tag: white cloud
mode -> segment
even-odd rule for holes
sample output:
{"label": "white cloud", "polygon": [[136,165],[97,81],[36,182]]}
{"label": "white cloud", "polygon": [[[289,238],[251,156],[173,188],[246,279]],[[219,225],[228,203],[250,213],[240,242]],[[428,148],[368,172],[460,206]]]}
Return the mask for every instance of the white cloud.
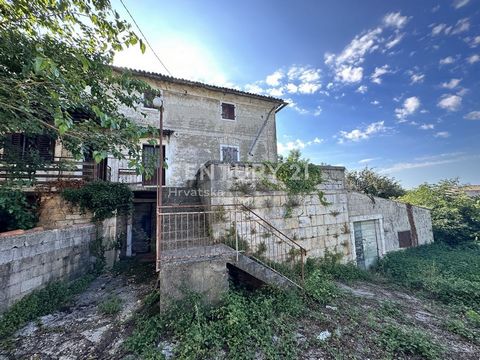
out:
{"label": "white cloud", "polygon": [[404,101],[403,106],[400,108],[396,108],[395,110],[396,116],[399,120],[400,122],[404,122],[406,117],[411,115],[415,113],[419,108],[421,103],[418,97],[413,96],[408,98]]}
{"label": "white cloud", "polygon": [[480,111],[472,111],[465,115],[464,118],[468,120],[480,120]]}
{"label": "white cloud", "polygon": [[480,45],[480,35],[479,35],[472,38],[469,37],[465,38],[465,41],[470,44],[468,45],[473,48],[478,47],[476,46]]}
{"label": "white cloud", "polygon": [[423,130],[430,130],[434,129],[435,125],[434,127],[434,124],[422,124],[419,128]]}
{"label": "white cloud", "polygon": [[476,54],[473,55],[467,58],[467,61],[471,64],[473,64],[479,61],[480,61],[480,55]]}
{"label": "white cloud", "polygon": [[336,79],[342,82],[347,83],[355,83],[361,81],[363,77],[363,68],[361,67],[345,66],[338,68],[336,74]]}
{"label": "white cloud", "polygon": [[376,49],[379,35],[383,32],[381,28],[375,28],[360,36],[357,35],[344,49],[339,55],[335,57],[335,61],[337,65],[348,64],[352,64],[356,65],[360,64],[364,61],[364,57],[367,53],[371,52]]}
{"label": "white cloud", "polygon": [[304,94],[312,94],[316,92],[321,88],[321,84],[317,83],[301,83],[298,87],[298,92]]}
{"label": "white cloud", "polygon": [[422,83],[424,81],[425,75],[420,73],[416,74],[415,73],[411,75],[411,84],[420,83]]}
{"label": "white cloud", "polygon": [[281,86],[280,88],[270,88],[265,90],[265,92],[269,95],[273,97],[280,97],[284,95],[284,90]]}
{"label": "white cloud", "polygon": [[449,82],[445,82],[440,85],[444,88],[451,89],[452,89],[456,88],[459,84],[461,80],[462,79],[452,78]]}
{"label": "white cloud", "polygon": [[364,94],[368,91],[368,87],[366,85],[362,85],[358,87],[356,91],[357,92],[363,94]]}
{"label": "white cloud", "polygon": [[264,90],[258,85],[254,83],[252,84],[247,84],[244,86],[244,90],[247,92],[258,94],[260,94],[260,95],[264,93]]}
{"label": "white cloud", "polygon": [[386,43],[385,46],[388,49],[390,49],[397,45],[403,38],[404,36],[404,34],[397,34],[394,38]]}
{"label": "white cloud", "polygon": [[371,104],[374,105],[378,105],[381,103],[377,100],[373,100],[372,102],[371,100]]}
{"label": "white cloud", "polygon": [[372,75],[371,76],[371,80],[373,83],[380,84],[382,83],[382,81],[381,77],[386,74],[392,72],[389,70],[389,66],[387,64],[381,67],[376,67]]}
{"label": "white cloud", "polygon": [[446,131],[440,131],[442,132],[438,132],[434,134],[434,137],[439,138],[446,138],[450,137],[450,133]]}
{"label": "white cloud", "polygon": [[301,115],[305,115],[309,113],[310,112],[306,109],[300,107],[296,102],[291,99],[286,99],[287,103],[288,101],[288,106],[297,112]]}
{"label": "white cloud", "polygon": [[323,110],[321,107],[322,106],[317,106],[313,114],[315,116],[320,116]]}
{"label": "white cloud", "polygon": [[400,12],[395,12],[397,13],[390,13],[384,16],[383,21],[384,25],[388,27],[393,27],[399,29],[404,27],[408,21],[409,20],[407,16],[402,16]]}
{"label": "white cloud", "polygon": [[384,132],[388,129],[384,124],[384,121],[378,121],[380,122],[375,122],[368,125],[362,129],[355,129],[349,132],[344,131],[340,131],[339,136],[339,143],[343,143],[346,141],[351,141],[356,142],[370,138],[373,135]]}
{"label": "white cloud", "polygon": [[274,87],[279,86],[280,84],[280,80],[285,76],[283,72],[279,70],[277,70],[272,74],[267,76],[265,81],[267,85]]}
{"label": "white cloud", "polygon": [[377,160],[380,158],[364,158],[366,159],[362,159],[357,162],[360,164],[367,164],[375,160]]}
{"label": "white cloud", "polygon": [[439,63],[441,65],[446,65],[451,64],[455,62],[455,59],[451,56],[447,56],[449,57],[446,57],[440,60]]}
{"label": "white cloud", "polygon": [[456,9],[458,9],[462,7],[467,5],[470,1],[471,0],[454,0],[452,6]]}
{"label": "white cloud", "polygon": [[470,27],[470,23],[468,18],[465,18],[458,20],[456,24],[453,28],[451,32],[451,34],[460,34],[460,33],[468,31]]}
{"label": "white cloud", "polygon": [[462,101],[462,99],[460,96],[451,94],[446,94],[441,97],[441,98],[437,104],[437,106],[448,111],[457,111],[461,105]]}
{"label": "white cloud", "polygon": [[312,140],[306,141],[300,140],[302,139],[297,139],[293,141],[289,141],[285,143],[279,142],[277,142],[277,147],[278,153],[282,155],[286,155],[292,150],[302,150],[309,146],[316,145],[320,144],[324,142],[324,140],[317,137],[316,137]]}
{"label": "white cloud", "polygon": [[438,35],[447,28],[447,25],[442,23],[443,24],[439,24],[432,27],[432,33],[430,33],[434,36],[436,36]]}

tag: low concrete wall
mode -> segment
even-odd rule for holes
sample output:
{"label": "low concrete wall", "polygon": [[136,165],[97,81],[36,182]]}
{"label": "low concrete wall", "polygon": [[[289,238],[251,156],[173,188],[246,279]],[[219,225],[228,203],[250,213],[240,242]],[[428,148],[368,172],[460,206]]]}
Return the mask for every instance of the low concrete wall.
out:
{"label": "low concrete wall", "polygon": [[91,265],[89,247],[90,242],[96,237],[96,226],[91,224],[75,225],[68,228],[51,230],[27,232],[21,235],[0,238],[0,312],[4,310],[17,300],[52,281],[65,280],[70,280],[87,272]]}

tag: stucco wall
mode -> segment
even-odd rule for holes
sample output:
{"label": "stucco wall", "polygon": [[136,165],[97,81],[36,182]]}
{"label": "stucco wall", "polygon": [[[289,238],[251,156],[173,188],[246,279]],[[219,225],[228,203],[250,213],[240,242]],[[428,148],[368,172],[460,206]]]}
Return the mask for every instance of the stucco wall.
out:
{"label": "stucco wall", "polygon": [[[244,96],[206,89],[199,87],[154,81],[145,78],[151,85],[163,91],[164,105],[164,128],[175,131],[172,135],[164,137],[168,167],[166,174],[166,186],[186,186],[189,180],[193,180],[197,171],[200,166],[210,160],[220,160],[220,145],[231,145],[240,147],[240,161],[256,161],[275,160],[277,155],[276,140],[275,111],[271,113],[269,120],[259,139],[254,151],[254,157],[248,155],[249,149],[271,109],[279,104],[277,103]],[[141,124],[146,124],[158,127],[159,121],[159,110],[142,108],[136,112],[131,109],[123,108],[125,115]],[[236,120],[222,120],[221,115],[221,102],[235,103]],[[109,164],[112,169],[113,181],[117,181],[116,175],[118,168],[128,168],[127,162],[110,159]],[[128,182],[141,182],[141,178],[131,174]]]}
{"label": "stucco wall", "polygon": [[0,238],[0,311],[4,310],[15,301],[52,281],[71,279],[87,272],[90,268],[90,258],[89,245],[96,235],[96,229],[93,224],[77,225],[62,229],[28,232],[22,235]]}
{"label": "stucco wall", "polygon": [[[383,228],[385,243],[385,252],[399,249],[398,232],[412,230],[408,217],[407,208],[406,204],[394,201],[376,197],[370,197],[364,194],[353,192],[348,192],[348,209],[352,222],[357,221],[371,219],[381,219],[383,224]],[[433,242],[433,236],[431,222],[430,211],[426,209],[418,207],[412,207],[414,221],[418,237],[418,243],[419,245]]]}

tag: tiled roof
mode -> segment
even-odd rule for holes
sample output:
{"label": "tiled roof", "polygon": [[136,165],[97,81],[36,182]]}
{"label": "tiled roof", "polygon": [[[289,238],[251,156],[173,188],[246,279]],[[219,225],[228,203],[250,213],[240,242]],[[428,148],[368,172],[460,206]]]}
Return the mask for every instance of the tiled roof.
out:
{"label": "tiled roof", "polygon": [[210,90],[239,95],[246,96],[266,101],[273,102],[281,104],[288,104],[285,100],[269,96],[261,95],[239,90],[230,88],[207,84],[196,81],[189,80],[166,75],[158,73],[151,72],[143,70],[134,69],[123,67],[118,67],[114,66],[113,68],[118,71],[126,71],[130,72],[135,75],[143,76],[157,80],[165,81],[180,84],[201,87]]}

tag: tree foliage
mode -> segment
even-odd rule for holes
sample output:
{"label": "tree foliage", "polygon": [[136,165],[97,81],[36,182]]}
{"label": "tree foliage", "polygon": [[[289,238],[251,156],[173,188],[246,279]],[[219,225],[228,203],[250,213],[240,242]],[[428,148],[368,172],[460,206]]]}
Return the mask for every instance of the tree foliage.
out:
{"label": "tree foliage", "polygon": [[462,189],[458,180],[455,179],[451,180],[443,180],[436,184],[423,184],[416,188],[408,191],[400,200],[413,205],[423,206],[431,209],[432,223],[435,240],[453,244],[461,242],[473,240],[480,235],[480,199],[468,197]]}
{"label": "tree foliage", "polygon": [[114,9],[108,0],[0,0],[0,135],[9,133],[48,134],[58,139],[76,158],[81,158],[87,150],[93,153],[94,158],[98,161],[110,154],[118,158],[127,158],[131,160],[130,165],[141,169],[139,138],[155,133],[153,129],[147,129],[139,126],[119,112],[120,105],[132,108],[141,102],[141,94],[150,87],[144,82],[133,78],[126,72],[121,74],[110,67],[114,52],[139,43],[143,52],[146,47]]}
{"label": "tree foliage", "polygon": [[396,179],[380,174],[367,167],[360,171],[348,171],[346,174],[346,187],[351,190],[365,193],[369,195],[388,199],[391,198],[395,198],[404,195],[405,191]]}

